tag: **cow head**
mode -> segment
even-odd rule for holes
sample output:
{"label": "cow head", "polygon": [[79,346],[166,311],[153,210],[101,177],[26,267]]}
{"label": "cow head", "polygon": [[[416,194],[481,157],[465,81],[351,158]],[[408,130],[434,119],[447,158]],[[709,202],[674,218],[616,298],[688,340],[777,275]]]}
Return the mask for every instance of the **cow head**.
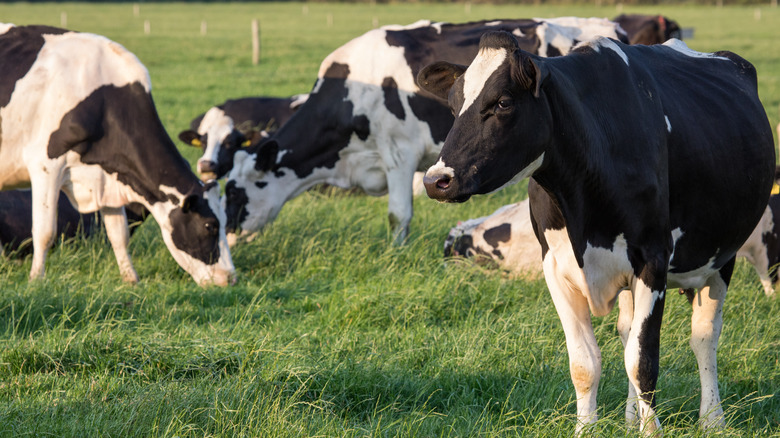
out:
{"label": "cow head", "polygon": [[225,114],[223,110],[217,107],[212,107],[204,116],[197,131],[193,130],[182,131],[179,135],[179,139],[190,146],[197,147],[203,149],[203,155],[197,160],[197,169],[202,181],[207,181],[225,176],[233,166],[233,157],[236,151],[255,143],[265,138],[262,132],[252,130],[245,134],[235,127],[233,119]]}
{"label": "cow head", "polygon": [[170,201],[149,205],[158,220],[164,240],[174,258],[184,270],[188,272],[198,284],[203,286],[213,284],[223,286],[234,281],[235,270],[227,243],[225,228],[225,215],[219,204],[219,189],[217,183],[212,181],[204,186],[199,184],[189,193],[180,198],[178,193],[172,191],[169,195]]}
{"label": "cow head", "polygon": [[474,194],[489,193],[533,174],[543,163],[545,148],[552,138],[550,110],[545,98],[543,87],[548,74],[541,58],[520,50],[514,36],[505,32],[490,32],[481,37],[479,54],[468,68],[444,62],[438,62],[425,67],[417,77],[420,87],[449,101],[449,106],[456,118],[440,154],[438,162],[427,171],[424,181],[428,195],[434,199],[450,202],[463,202]]}

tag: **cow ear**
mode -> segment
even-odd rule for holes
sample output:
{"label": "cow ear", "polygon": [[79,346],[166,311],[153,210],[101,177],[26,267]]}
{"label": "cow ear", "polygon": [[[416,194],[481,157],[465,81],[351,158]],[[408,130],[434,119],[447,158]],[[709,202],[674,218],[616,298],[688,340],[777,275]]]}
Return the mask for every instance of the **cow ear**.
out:
{"label": "cow ear", "polygon": [[253,130],[248,134],[245,142],[240,146],[247,147],[258,144],[264,139],[268,138],[268,134],[264,131]]}
{"label": "cow ear", "polygon": [[195,131],[189,130],[181,131],[178,136],[180,140],[186,144],[190,145],[194,147],[202,147],[202,142],[200,141],[200,137]]}
{"label": "cow ear", "polygon": [[278,154],[278,143],[274,140],[270,140],[262,144],[261,144],[257,152],[257,155],[255,163],[255,169],[259,171],[267,172],[271,170],[275,167]]}
{"label": "cow ear", "polygon": [[195,206],[197,202],[198,198],[198,196],[194,194],[190,194],[185,197],[182,202],[181,208],[184,214],[185,213],[189,213]]}
{"label": "cow ear", "polygon": [[444,100],[448,100],[449,93],[454,83],[465,71],[467,67],[462,65],[454,64],[443,61],[440,61],[424,67],[418,74],[417,79],[418,86],[422,89]]}
{"label": "cow ear", "polygon": [[545,67],[541,64],[535,61],[532,57],[525,53],[519,50],[514,52],[514,60],[511,71],[513,81],[523,88],[532,92],[535,98],[540,97],[540,89],[548,74]]}

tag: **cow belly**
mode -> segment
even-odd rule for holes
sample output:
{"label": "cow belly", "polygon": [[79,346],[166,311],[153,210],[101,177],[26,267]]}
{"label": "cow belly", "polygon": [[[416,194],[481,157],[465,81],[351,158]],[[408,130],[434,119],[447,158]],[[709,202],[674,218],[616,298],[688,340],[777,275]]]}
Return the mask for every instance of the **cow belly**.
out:
{"label": "cow belly", "polygon": [[127,203],[121,193],[121,184],[116,180],[115,175],[109,175],[100,167],[96,165],[78,165],[67,168],[64,174],[62,189],[67,195],[78,211],[82,213],[94,212],[104,207],[119,208]]}
{"label": "cow belly", "polygon": [[545,230],[544,235],[548,245],[549,249],[543,260],[545,275],[555,275],[560,284],[568,288],[570,292],[582,294],[587,300],[592,314],[596,316],[603,316],[609,313],[614,306],[618,293],[623,289],[630,286],[633,280],[633,270],[627,255],[625,238],[621,235],[617,237],[611,249],[596,247],[588,245],[583,257],[584,267],[580,268],[576,258],[566,228],[559,230]]}

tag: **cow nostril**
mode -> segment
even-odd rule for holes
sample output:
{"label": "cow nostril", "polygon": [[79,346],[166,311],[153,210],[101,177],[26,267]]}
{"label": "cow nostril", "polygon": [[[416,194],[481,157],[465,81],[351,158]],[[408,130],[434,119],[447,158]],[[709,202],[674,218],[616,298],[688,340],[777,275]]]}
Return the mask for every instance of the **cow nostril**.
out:
{"label": "cow nostril", "polygon": [[440,177],[436,182],[436,187],[440,189],[444,190],[448,189],[450,185],[451,179],[450,177],[445,175],[445,176]]}
{"label": "cow nostril", "polygon": [[216,163],[210,160],[205,160],[203,161],[199,161],[198,165],[201,173],[206,172],[214,172],[216,168]]}

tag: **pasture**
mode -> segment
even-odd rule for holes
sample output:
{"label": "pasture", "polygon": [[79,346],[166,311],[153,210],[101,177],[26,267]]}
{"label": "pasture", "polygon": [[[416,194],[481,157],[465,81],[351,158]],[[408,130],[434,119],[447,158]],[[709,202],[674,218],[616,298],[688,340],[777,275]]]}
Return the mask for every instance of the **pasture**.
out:
{"label": "pasture", "polygon": [[[168,254],[154,220],[148,220],[131,240],[131,253],[141,281],[136,287],[122,284],[110,246],[101,237],[61,244],[49,254],[46,279],[28,284],[30,260],[0,259],[0,436],[144,436],[371,437],[571,436],[575,425],[575,401],[562,329],[543,280],[520,281],[466,263],[442,262],[442,244],[449,228],[459,220],[480,216],[526,196],[525,183],[460,205],[440,205],[424,196],[415,199],[415,214],[406,246],[392,247],[386,216],[386,200],[336,191],[308,191],[285,206],[277,220],[258,238],[232,249],[240,282],[228,288],[199,288]],[[501,17],[617,16],[616,7],[417,4],[382,5],[313,3],[140,4],[137,17],[131,4],[45,4],[1,3],[0,22],[60,25],[65,11],[68,28],[105,35],[133,51],[150,70],[157,109],[172,139],[198,114],[228,98],[255,95],[283,96],[310,91],[321,60],[333,49],[379,24],[410,23],[420,19],[463,21]],[[726,304],[719,353],[720,387],[728,424],[723,436],[780,436],[780,305],[777,298],[766,298],[751,265],[739,261]],[[621,12],[663,14],[696,31],[688,45],[700,51],[732,50],[754,63],[759,72],[759,92],[773,127],[780,121],[780,9],[768,8],[626,7]],[[667,436],[702,436],[698,428],[699,382],[695,359],[688,346],[691,313],[686,298],[673,293],[667,301],[662,331],[658,407]],[[593,320],[603,359],[596,436],[626,436],[623,413],[627,383],[614,313]],[[251,63],[250,19],[260,19],[262,50],[259,66]],[[177,143],[193,165],[200,151]]]}

